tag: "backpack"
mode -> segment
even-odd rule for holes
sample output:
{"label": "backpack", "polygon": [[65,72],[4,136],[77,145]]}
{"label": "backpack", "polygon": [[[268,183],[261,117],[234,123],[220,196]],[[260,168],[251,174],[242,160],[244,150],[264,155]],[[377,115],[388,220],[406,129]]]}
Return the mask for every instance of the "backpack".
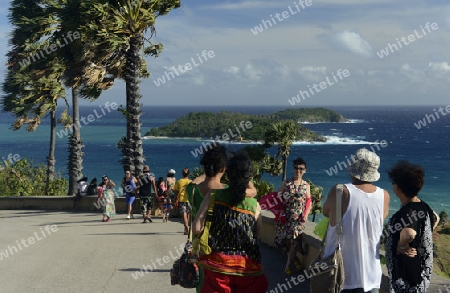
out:
{"label": "backpack", "polygon": [[192,244],[189,240],[185,247],[184,252],[180,259],[176,260],[173,265],[173,267],[170,272],[171,285],[179,285],[184,288],[196,288],[199,283],[199,269],[196,258],[195,254],[193,253]]}

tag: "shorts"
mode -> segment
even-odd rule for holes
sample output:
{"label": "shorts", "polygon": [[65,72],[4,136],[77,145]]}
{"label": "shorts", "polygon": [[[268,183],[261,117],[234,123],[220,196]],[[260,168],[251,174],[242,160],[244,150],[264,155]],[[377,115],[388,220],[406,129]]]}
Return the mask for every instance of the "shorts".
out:
{"label": "shorts", "polygon": [[204,277],[203,282],[200,293],[220,292],[227,293],[239,293],[243,292],[262,293],[266,292],[268,288],[268,281],[266,275],[262,274],[258,276],[244,276],[232,275],[224,274],[206,269],[204,269]]}
{"label": "shorts", "polygon": [[179,210],[179,213],[182,214],[184,213],[191,214],[191,207],[189,203],[187,202],[179,202],[178,206]]}
{"label": "shorts", "polygon": [[142,198],[140,199],[141,213],[146,215],[147,211],[151,211],[153,207],[153,198],[149,197],[151,198]]}
{"label": "shorts", "polygon": [[126,201],[127,205],[132,205],[135,199],[135,195],[132,195],[126,194]]}

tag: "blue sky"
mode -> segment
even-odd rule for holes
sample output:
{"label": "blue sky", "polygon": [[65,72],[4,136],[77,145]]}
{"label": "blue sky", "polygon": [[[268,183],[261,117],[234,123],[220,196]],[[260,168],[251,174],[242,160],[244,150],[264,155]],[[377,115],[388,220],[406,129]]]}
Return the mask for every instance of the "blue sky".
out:
{"label": "blue sky", "polygon": [[[450,77],[450,3],[446,1],[350,0],[311,0],[310,6],[301,7],[298,1],[207,1],[182,1],[182,7],[156,20],[156,40],[163,43],[164,49],[159,58],[146,57],[151,76],[141,82],[143,105],[268,105],[292,107],[338,105],[450,105],[448,93]],[[11,27],[7,22],[7,8],[3,7],[0,14],[0,61],[5,65],[9,31]],[[105,92],[95,104],[103,104],[108,101],[123,104],[125,99],[125,87],[123,82],[117,81],[113,88]],[[313,93],[293,106],[288,102],[302,91]],[[331,83],[339,70],[348,69],[350,75]],[[214,57],[203,58],[204,63],[199,63],[198,57],[204,50],[213,52]],[[411,35],[413,40],[400,48],[396,40]],[[189,62],[192,68],[182,73],[176,68]],[[391,50],[380,59],[380,50],[385,50],[390,42]],[[164,76],[166,80],[158,86],[154,82]],[[427,23],[436,23],[435,29],[425,28]],[[269,28],[270,14],[276,20]],[[255,26],[263,28],[258,34],[254,34]],[[276,19],[277,12],[282,21]],[[263,27],[263,19],[268,28]]]}

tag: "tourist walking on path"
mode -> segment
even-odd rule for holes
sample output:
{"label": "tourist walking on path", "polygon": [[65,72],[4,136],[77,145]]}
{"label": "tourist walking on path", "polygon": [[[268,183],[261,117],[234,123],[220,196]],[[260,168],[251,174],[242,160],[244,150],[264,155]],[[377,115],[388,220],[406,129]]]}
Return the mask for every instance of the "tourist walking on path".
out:
{"label": "tourist walking on path", "polygon": [[168,191],[173,200],[174,193],[174,189],[176,181],[176,180],[175,176],[176,172],[174,169],[169,169],[166,176],[165,185],[166,191]]}
{"label": "tourist walking on path", "polygon": [[186,188],[186,194],[191,206],[192,217],[195,218],[198,210],[203,199],[203,196],[212,190],[214,190],[226,188],[227,185],[221,182],[222,177],[225,173],[227,162],[228,160],[227,151],[225,147],[217,143],[215,146],[207,150],[200,161],[200,165],[203,167],[204,173],[193,180]]}
{"label": "tourist walking on path", "polygon": [[110,222],[112,217],[114,217],[116,212],[115,208],[114,199],[115,201],[113,187],[114,189],[115,183],[111,180],[109,180],[108,176],[104,175],[102,178],[102,181],[97,187],[98,200],[102,200],[103,211],[103,215],[102,222]]}
{"label": "tourist walking on path", "polygon": [[204,279],[201,288],[201,293],[220,292],[246,293],[251,292],[260,293],[267,292],[268,282],[262,268],[260,251],[257,236],[261,228],[262,220],[260,215],[261,209],[256,199],[246,194],[248,184],[253,174],[252,162],[247,155],[240,153],[231,158],[226,170],[229,180],[229,188],[216,190],[214,198],[211,198],[211,192],[207,193],[204,197],[193,224],[193,233],[198,235],[203,232],[210,200],[214,200],[214,204],[209,233],[215,236],[209,238],[208,244],[213,252],[207,255],[199,255],[199,262],[204,268]]}
{"label": "tourist walking on path", "polygon": [[284,201],[284,214],[286,221],[281,221],[277,222],[276,230],[275,243],[278,249],[287,254],[287,262],[284,270],[286,274],[290,275],[294,273],[292,266],[294,263],[297,269],[303,268],[300,261],[296,256],[297,252],[301,251],[302,239],[302,234],[305,228],[305,224],[308,220],[308,216],[311,206],[311,196],[309,184],[302,178],[306,171],[306,163],[302,158],[298,158],[293,161],[294,176],[282,183],[278,190],[283,196],[278,197]]}
{"label": "tourist walking on path", "polygon": [[131,174],[130,170],[126,170],[125,175],[125,177],[123,177],[121,186],[123,189],[126,198],[127,212],[127,219],[134,219],[132,207],[132,205],[135,199],[136,185],[137,181],[135,177],[131,175]]}
{"label": "tourist walking on path", "polygon": [[143,169],[143,175],[139,178],[137,188],[140,200],[141,211],[143,218],[143,223],[149,222],[153,222],[151,217],[151,213],[153,206],[153,201],[158,197],[155,181],[155,177],[153,173],[149,173],[150,171],[149,166],[145,165]]}
{"label": "tourist walking on path", "polygon": [[188,178],[189,176],[189,168],[184,168],[182,172],[183,178],[177,181],[174,187],[175,207],[179,209],[179,212],[182,217],[184,226],[184,235],[188,235],[189,229],[189,222],[191,214],[191,207],[189,203],[185,188],[192,181]]}
{"label": "tourist walking on path", "polygon": [[[224,189],[228,186],[220,181],[225,173],[228,157],[226,148],[220,144],[216,144],[213,148],[207,150],[200,161],[200,165],[202,166],[205,173],[199,176],[186,186],[186,192],[191,208],[191,217],[195,218],[205,195],[211,192],[210,198],[213,198],[216,190]],[[199,283],[197,287],[197,292],[200,292],[203,281],[203,266],[199,263]],[[193,250],[197,253],[202,250],[199,246],[195,245]],[[199,241],[195,242],[200,245]]]}
{"label": "tourist walking on path", "polygon": [[411,292],[426,292],[430,284],[433,265],[433,242],[432,233],[438,222],[438,217],[428,205],[417,196],[424,185],[424,169],[418,165],[413,165],[406,161],[400,161],[388,171],[388,175],[392,183],[393,191],[400,201],[401,205],[400,209],[389,219],[387,232],[386,251],[387,266],[390,279],[390,293]]}
{"label": "tourist walking on path", "polygon": [[[342,234],[339,238],[343,259],[345,274],[343,293],[369,292],[374,293],[379,292],[382,276],[379,252],[380,242],[383,229],[383,221],[388,215],[390,198],[388,192],[372,184],[380,179],[378,169],[380,165],[380,157],[366,149],[359,149],[353,157],[353,163],[347,167],[352,183],[345,183],[342,194]],[[323,214],[330,219],[326,236],[326,245],[324,251],[324,258],[334,253],[338,245],[338,239],[336,225],[336,184],[330,190],[323,208]]]}

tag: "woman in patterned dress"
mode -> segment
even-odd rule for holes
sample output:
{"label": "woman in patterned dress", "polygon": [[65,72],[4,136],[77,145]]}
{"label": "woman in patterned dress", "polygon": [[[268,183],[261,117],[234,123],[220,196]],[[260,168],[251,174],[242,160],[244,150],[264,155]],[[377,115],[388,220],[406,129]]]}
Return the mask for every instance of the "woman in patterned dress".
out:
{"label": "woman in patterned dress", "polygon": [[285,273],[289,275],[293,274],[292,266],[293,262],[297,268],[301,270],[301,262],[296,258],[296,254],[299,249],[301,249],[301,235],[305,227],[305,223],[308,221],[307,217],[310,211],[311,205],[311,200],[310,187],[308,183],[301,178],[306,172],[306,163],[302,158],[298,158],[293,161],[294,173],[294,177],[283,182],[278,190],[279,194],[278,198],[284,201],[285,205],[284,214],[286,221],[278,221],[276,228],[275,244],[279,250],[287,254],[287,262],[285,268]]}
{"label": "woman in patterned dress", "polygon": [[418,165],[413,165],[405,161],[399,161],[388,173],[389,177],[392,183],[394,192],[401,202],[401,207],[390,219],[388,223],[386,247],[386,252],[387,266],[390,279],[390,293],[426,292],[430,284],[433,264],[433,245],[432,232],[438,222],[438,217],[428,205],[417,196],[424,183],[424,171],[422,167]]}
{"label": "woman in patterned dress", "polygon": [[104,175],[102,178],[102,181],[96,189],[97,190],[98,198],[102,200],[103,201],[102,206],[103,204],[103,215],[102,222],[110,222],[112,217],[114,217],[116,212],[114,200],[115,200],[114,196],[114,192],[112,189],[115,185],[115,183],[111,180],[109,180],[108,176]]}

